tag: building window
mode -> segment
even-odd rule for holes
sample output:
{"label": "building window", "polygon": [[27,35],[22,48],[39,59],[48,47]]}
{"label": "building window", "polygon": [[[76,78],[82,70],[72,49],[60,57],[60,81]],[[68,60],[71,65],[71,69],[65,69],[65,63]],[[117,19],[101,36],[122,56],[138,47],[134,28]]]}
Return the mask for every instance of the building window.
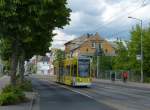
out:
{"label": "building window", "polygon": [[107,51],[109,50],[105,49],[105,53],[109,52]]}
{"label": "building window", "polygon": [[103,48],[103,44],[101,42],[99,45],[99,49],[102,49]]}
{"label": "building window", "polygon": [[86,50],[88,53],[88,48]]}
{"label": "building window", "polygon": [[96,47],[96,43],[94,42],[92,42],[92,48],[95,48]]}

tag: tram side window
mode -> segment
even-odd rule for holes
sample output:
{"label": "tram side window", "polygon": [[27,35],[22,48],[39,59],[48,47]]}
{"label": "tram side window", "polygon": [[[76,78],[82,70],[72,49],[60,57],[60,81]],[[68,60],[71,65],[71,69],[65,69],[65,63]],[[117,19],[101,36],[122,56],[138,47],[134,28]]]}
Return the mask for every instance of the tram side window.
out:
{"label": "tram side window", "polygon": [[70,66],[68,65],[66,69],[66,75],[69,75],[70,73]]}
{"label": "tram side window", "polygon": [[71,76],[73,76],[74,68],[72,64],[71,67]]}
{"label": "tram side window", "polygon": [[73,65],[73,76],[77,76],[77,65]]}
{"label": "tram side window", "polygon": [[59,71],[60,75],[63,75],[63,67],[60,66]]}
{"label": "tram side window", "polygon": [[67,71],[66,67],[64,67],[63,74],[66,75]]}

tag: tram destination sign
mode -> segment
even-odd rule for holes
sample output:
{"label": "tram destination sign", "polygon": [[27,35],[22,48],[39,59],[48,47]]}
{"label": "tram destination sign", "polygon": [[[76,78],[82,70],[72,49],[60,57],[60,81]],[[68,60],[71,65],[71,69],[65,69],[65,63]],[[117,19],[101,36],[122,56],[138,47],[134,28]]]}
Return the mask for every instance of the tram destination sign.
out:
{"label": "tram destination sign", "polygon": [[88,59],[79,59],[78,63],[79,65],[79,72],[80,76],[83,76],[84,77],[89,75],[90,65],[90,60]]}

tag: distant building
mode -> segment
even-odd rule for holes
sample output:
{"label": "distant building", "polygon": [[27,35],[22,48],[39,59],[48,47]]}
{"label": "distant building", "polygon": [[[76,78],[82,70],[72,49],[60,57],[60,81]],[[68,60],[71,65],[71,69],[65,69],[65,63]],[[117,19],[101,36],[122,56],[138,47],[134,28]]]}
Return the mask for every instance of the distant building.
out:
{"label": "distant building", "polygon": [[53,69],[52,60],[51,56],[44,55],[46,56],[36,56],[31,59],[31,63],[33,64],[35,69],[36,69],[36,73],[38,74],[49,75],[53,75]]}
{"label": "distant building", "polygon": [[89,56],[89,57],[91,56],[103,54],[106,56],[115,56],[115,50],[113,46],[106,40],[100,37],[100,36],[97,32],[96,34],[92,35],[94,34],[87,34],[77,38],[68,42],[64,44],[65,46],[65,53],[67,57],[68,57],[77,56],[75,57],[82,56]]}

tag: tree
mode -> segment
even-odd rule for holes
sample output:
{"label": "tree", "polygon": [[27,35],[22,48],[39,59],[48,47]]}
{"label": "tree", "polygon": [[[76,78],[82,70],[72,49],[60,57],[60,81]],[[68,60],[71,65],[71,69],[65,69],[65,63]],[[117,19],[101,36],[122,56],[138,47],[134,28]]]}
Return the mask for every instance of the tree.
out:
{"label": "tree", "polygon": [[112,70],[112,58],[114,57],[110,56],[100,56],[99,61],[99,69],[101,70],[98,70],[103,72]]}
{"label": "tree", "polygon": [[140,35],[141,37],[141,31],[142,31],[143,41],[142,40],[143,44],[143,61],[144,59],[143,66],[143,71],[145,78],[148,77],[150,77],[150,68],[149,70],[150,64],[150,53],[149,55],[150,49],[150,44],[149,46],[150,39],[149,34],[150,36],[150,25],[149,27],[142,30],[141,27],[138,24],[136,27],[131,30],[131,41],[129,45],[129,49],[130,63],[129,61],[130,66],[136,73],[140,75],[140,65],[141,67],[140,62],[141,64],[140,60],[138,60],[136,59],[136,55],[140,55],[141,53],[141,40]]}
{"label": "tree", "polygon": [[[117,56],[114,56],[113,59],[112,64],[113,62],[113,68],[112,66],[113,70],[129,70],[130,66],[129,68],[129,60],[128,49],[128,45],[125,46],[123,43],[125,41],[118,41],[116,42],[117,46],[116,51]],[[127,45],[127,42],[126,43]]]}
{"label": "tree", "polygon": [[59,49],[58,48],[54,54],[56,54],[53,56],[55,56],[54,60],[54,64],[56,62],[60,62],[61,64],[62,60],[66,59],[65,58],[65,54],[63,50]]}
{"label": "tree", "polygon": [[[0,3],[0,38],[9,42],[11,53],[9,57],[11,58],[11,81],[14,85],[15,84],[16,76],[16,69],[18,64],[18,60],[20,56],[24,56],[24,58],[27,58],[33,54],[41,53],[45,52],[45,49],[47,49],[49,44],[52,40],[52,35],[53,37],[52,31],[56,28],[63,28],[64,25],[68,24],[69,20],[69,16],[70,10],[66,5],[67,4],[66,0],[1,0]],[[30,49],[28,47],[34,48],[29,51],[26,50]],[[42,47],[39,46],[44,46],[42,50]],[[32,53],[27,53],[27,52],[31,52]],[[36,45],[41,44],[38,46]]]}
{"label": "tree", "polygon": [[136,73],[140,73],[140,62],[141,61],[137,60],[136,56],[139,55],[140,55],[141,47],[140,49],[141,42],[140,44],[141,40],[140,42],[141,31],[142,31],[139,25],[138,25],[134,28],[132,28],[131,33],[131,40],[129,44],[129,52],[130,60],[129,64],[131,69],[135,71]]}
{"label": "tree", "polygon": [[144,37],[143,41],[143,45],[144,53],[143,51],[144,57],[144,66],[143,64],[144,69],[144,73],[145,77],[149,77],[150,79],[150,67],[149,69],[150,65],[150,52],[149,54],[150,50],[150,44],[149,46],[150,41],[150,35],[149,37],[150,33],[150,25],[148,28],[143,31],[146,31],[142,34],[144,34],[143,37]]}

